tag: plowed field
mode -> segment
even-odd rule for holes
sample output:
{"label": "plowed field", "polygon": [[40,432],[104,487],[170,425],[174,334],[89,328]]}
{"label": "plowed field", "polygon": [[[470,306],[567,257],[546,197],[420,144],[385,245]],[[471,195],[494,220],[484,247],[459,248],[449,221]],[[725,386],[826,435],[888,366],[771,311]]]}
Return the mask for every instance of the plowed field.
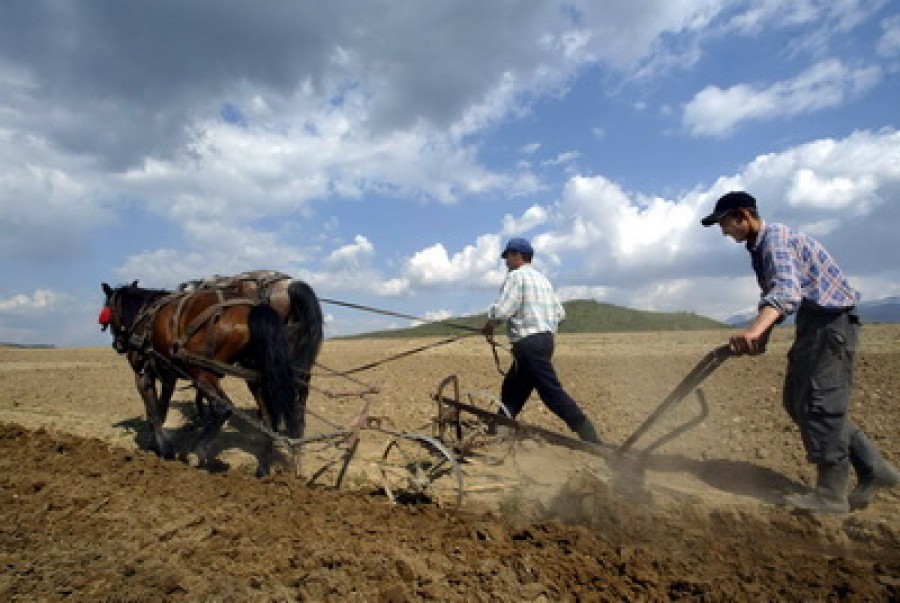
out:
{"label": "plowed field", "polygon": [[[777,332],[766,356],[728,359],[702,386],[710,412],[699,425],[656,448],[642,464],[591,455],[530,439],[492,438],[460,467],[465,475],[462,509],[446,501],[393,506],[381,490],[379,458],[391,438],[386,433],[367,429],[339,490],[330,487],[336,471],[326,471],[311,485],[307,479],[343,451],[318,443],[303,451],[297,476],[287,463],[265,479],[253,478],[254,454],[260,438],[250,423],[235,418],[218,440],[217,463],[206,469],[159,459],[146,450],[150,437],[129,367],[110,349],[0,350],[0,599],[7,601],[290,601],[297,600],[466,601],[651,600],[897,600],[900,596],[900,491],[881,492],[869,508],[838,517],[793,513],[777,505],[783,494],[807,488],[812,478],[797,433],[780,407],[780,385],[790,332]],[[726,332],[571,336],[559,337],[555,362],[565,387],[594,418],[605,442],[623,442],[707,352],[725,340]],[[435,402],[430,398],[442,377],[458,374],[462,392],[497,392],[501,381],[488,346],[476,338],[427,350],[356,374],[357,383],[317,372],[310,402],[309,434],[326,433],[348,424],[363,404],[362,387],[377,386],[369,411],[383,430],[430,434]],[[865,326],[851,414],[890,459],[900,462],[900,327]],[[428,343],[421,341],[327,341],[320,362],[335,370],[352,369]],[[193,391],[177,391],[168,426],[185,451],[192,435]],[[638,451],[699,414],[700,400],[691,396],[634,445]],[[534,397],[521,417],[524,422],[564,432],[566,428]],[[229,378],[228,390],[239,408],[254,408],[241,382]]]}

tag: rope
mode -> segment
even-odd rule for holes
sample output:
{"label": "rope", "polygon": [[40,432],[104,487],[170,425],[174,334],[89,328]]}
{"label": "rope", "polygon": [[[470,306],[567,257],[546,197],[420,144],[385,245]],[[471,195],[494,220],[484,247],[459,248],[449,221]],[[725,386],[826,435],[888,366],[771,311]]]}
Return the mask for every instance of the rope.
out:
{"label": "rope", "polygon": [[347,302],[326,298],[318,298],[321,302],[369,312],[373,313],[416,321],[428,324],[442,324],[452,328],[469,331],[475,333],[481,333],[481,328],[454,322],[423,319],[423,318],[410,315]]}
{"label": "rope", "polygon": [[[406,314],[328,298],[319,298],[320,302],[383,315],[417,321],[428,324],[440,324],[448,327],[467,331],[471,334],[479,334],[483,332],[481,328],[454,322],[429,320]],[[345,376],[373,368],[390,361],[398,359],[434,347],[457,341],[468,335],[461,335],[398,354],[394,356],[340,373],[332,372],[337,376]],[[505,377],[506,373],[501,367],[497,347],[509,351],[509,349],[496,342],[492,335],[485,335],[487,343],[491,346],[496,368],[501,375]]]}
{"label": "rope", "polygon": [[365,364],[339,373],[333,373],[338,376],[345,376],[375,368],[385,363],[400,359],[428,349],[455,342],[465,337],[471,336],[468,334],[453,337],[398,353],[383,359]]}

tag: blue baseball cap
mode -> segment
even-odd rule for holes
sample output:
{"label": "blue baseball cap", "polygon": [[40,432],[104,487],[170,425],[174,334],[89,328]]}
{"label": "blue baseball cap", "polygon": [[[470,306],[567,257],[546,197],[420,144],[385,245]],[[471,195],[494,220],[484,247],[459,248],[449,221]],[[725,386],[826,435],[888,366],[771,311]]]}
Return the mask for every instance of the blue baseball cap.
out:
{"label": "blue baseball cap", "polygon": [[524,254],[533,254],[534,251],[529,241],[523,238],[511,238],[507,244],[504,250],[501,254],[501,258],[505,258],[509,252],[518,252]]}

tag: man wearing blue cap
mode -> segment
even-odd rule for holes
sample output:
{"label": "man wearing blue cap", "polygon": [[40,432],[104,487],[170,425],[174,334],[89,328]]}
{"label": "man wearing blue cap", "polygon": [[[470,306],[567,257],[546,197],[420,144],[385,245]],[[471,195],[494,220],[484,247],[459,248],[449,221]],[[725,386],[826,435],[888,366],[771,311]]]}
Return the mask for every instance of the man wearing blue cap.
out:
{"label": "man wearing blue cap", "polygon": [[501,395],[502,404],[514,419],[519,413],[535,388],[546,406],[566,423],[583,441],[600,444],[594,425],[562,387],[551,361],[554,349],[554,335],[558,325],[565,317],[565,311],[547,278],[531,266],[533,248],[525,238],[512,238],[501,255],[508,269],[498,300],[490,309],[482,332],[492,336],[495,323],[506,321],[514,360],[503,381]]}
{"label": "man wearing blue cap", "polygon": [[[791,314],[797,315],[795,340],[789,352],[783,390],[783,405],[800,430],[808,459],[817,466],[816,488],[808,494],[784,497],[788,506],[819,512],[841,513],[868,505],[876,490],[900,485],[900,472],[882,456],[868,437],[847,418],[860,323],[855,307],[861,296],[848,282],[839,266],[825,248],[815,239],[781,224],[764,222],[759,216],[755,199],[745,192],[735,191],[722,196],[717,202],[713,213],[701,220],[703,226],[719,225],[723,234],[746,246],[762,293],[756,319],[740,334],[730,338],[729,344],[733,353],[754,355],[764,353],[772,327]],[[848,498],[847,490],[851,465],[857,474],[857,485]]]}

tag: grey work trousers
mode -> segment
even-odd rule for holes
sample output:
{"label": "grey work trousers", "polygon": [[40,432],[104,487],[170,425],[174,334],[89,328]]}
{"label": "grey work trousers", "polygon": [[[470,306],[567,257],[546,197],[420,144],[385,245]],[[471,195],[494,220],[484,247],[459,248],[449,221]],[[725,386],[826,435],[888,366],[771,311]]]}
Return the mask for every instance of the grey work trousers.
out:
{"label": "grey work trousers", "polygon": [[828,464],[842,461],[849,457],[857,471],[870,469],[878,454],[872,443],[848,418],[848,409],[853,379],[860,324],[859,316],[854,310],[832,313],[813,308],[801,307],[796,318],[796,338],[789,352],[783,392],[783,405],[800,430],[808,461],[817,464]]}

